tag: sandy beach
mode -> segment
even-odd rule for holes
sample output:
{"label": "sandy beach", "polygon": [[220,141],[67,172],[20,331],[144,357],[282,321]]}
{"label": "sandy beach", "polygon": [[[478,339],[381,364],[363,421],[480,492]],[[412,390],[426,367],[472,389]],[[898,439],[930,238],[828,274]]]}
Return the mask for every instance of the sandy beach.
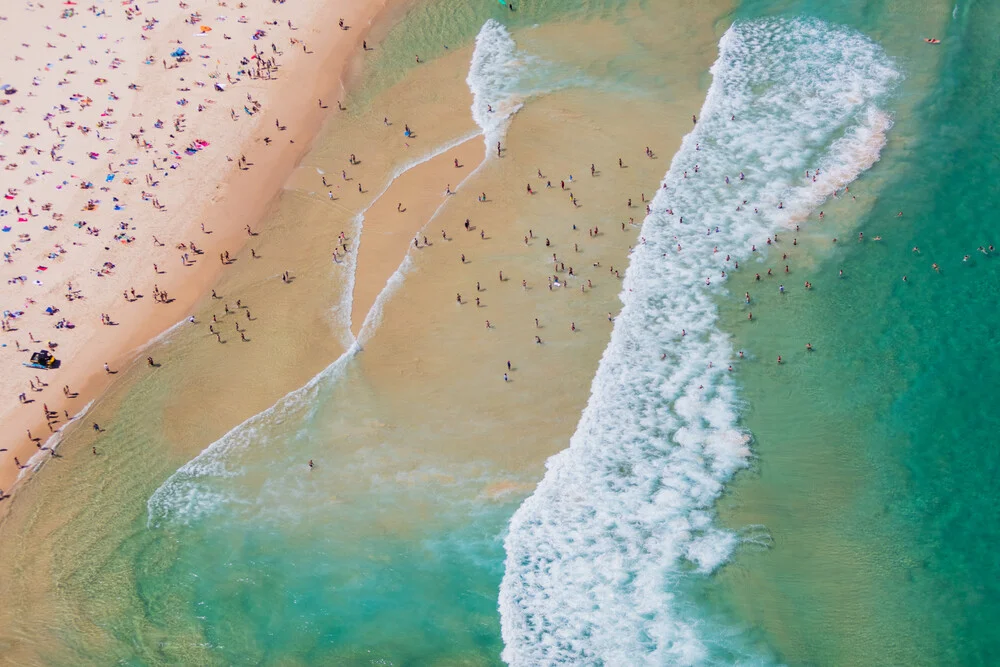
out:
{"label": "sandy beach", "polygon": [[[47,439],[112,382],[114,373],[136,360],[133,351],[164,329],[189,317],[192,305],[230,264],[277,192],[283,179],[301,158],[320,124],[338,111],[342,74],[358,54],[367,28],[387,3],[264,3],[184,2],[169,7],[153,2],[117,7],[27,4],[4,12],[0,34],[14,49],[2,79],[4,110],[2,154],[5,198],[2,208],[5,280],[0,297],[5,319],[0,379],[0,488],[6,493],[37,462]],[[48,349],[61,362],[57,369],[40,370],[22,366],[33,351]],[[233,259],[217,261],[227,251]]]}
{"label": "sandy beach", "polygon": [[[968,99],[988,99],[996,49],[983,3],[932,4],[919,13],[863,2],[568,0],[374,0],[363,5],[286,0],[75,5],[72,1],[0,9],[0,33],[11,55],[0,75],[0,238],[7,274],[0,288],[0,568],[0,663],[47,664],[785,664],[960,663],[995,644],[988,623],[972,629],[989,588],[989,461],[971,443],[990,442],[989,398],[967,379],[997,376],[975,351],[990,334],[988,272],[994,271],[988,173],[974,168],[975,147],[996,144],[996,110]],[[43,347],[61,361],[51,370],[21,365]]]}

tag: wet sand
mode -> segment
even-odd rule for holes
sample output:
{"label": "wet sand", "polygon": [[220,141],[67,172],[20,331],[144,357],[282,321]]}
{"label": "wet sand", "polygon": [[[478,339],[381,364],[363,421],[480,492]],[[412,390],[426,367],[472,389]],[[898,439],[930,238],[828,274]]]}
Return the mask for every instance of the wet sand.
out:
{"label": "wet sand", "polygon": [[[371,419],[350,429],[352,448],[379,447],[390,431],[405,439],[414,457],[387,457],[383,465],[405,472],[416,461],[485,462],[492,472],[483,478],[478,497],[498,500],[529,493],[546,458],[565,446],[589,394],[590,382],[610,333],[621,284],[612,267],[624,275],[628,248],[636,243],[644,211],[642,195],[652,196],[704,95],[704,72],[715,57],[716,36],[707,30],[697,41],[677,42],[669,96],[630,99],[624,116],[616,92],[570,89],[532,100],[513,118],[501,158],[492,157],[451,197],[442,195],[445,183],[456,187],[486,153],[480,137],[408,170],[366,213],[360,229],[356,218],[390,182],[395,171],[474,131],[465,79],[471,47],[416,69],[405,82],[375,97],[370,108],[341,111],[285,183],[285,189],[214,287],[219,299],[203,293],[192,308],[198,321],[145,351],[163,365],[151,370],[141,361],[126,368],[116,389],[96,403],[87,420],[101,423],[105,433],[71,432],[53,475],[43,477],[2,529],[36,535],[26,552],[3,540],[0,561],[21,563],[52,540],[63,540],[81,515],[46,511],[69,499],[106,517],[93,541],[75,550],[86,561],[97,549],[98,534],[111,545],[145,519],[145,500],[170,473],[237,424],[303,384],[349,348],[387,279],[409,257],[399,288],[378,298],[379,326],[367,329],[341,392],[374,407],[356,412]],[[19,570],[3,590],[14,598],[32,587],[52,598],[51,582],[79,571],[80,563],[41,558],[36,573]],[[165,444],[146,463],[107,447],[125,437],[141,440]],[[87,479],[119,480],[122,474],[138,478],[111,494],[81,485]],[[557,48],[558,29],[547,26],[515,37]],[[3,624],[23,628],[46,617],[46,604]],[[586,35],[615,35],[616,25],[597,21],[578,27]],[[331,260],[342,230],[350,248],[342,264]],[[223,344],[207,330],[213,314],[222,333]],[[401,131],[405,122],[417,133],[408,147]],[[426,235],[431,245],[413,248],[411,238]],[[399,528],[409,520],[404,512],[391,523]],[[432,476],[413,482],[432,485],[441,480]],[[250,340],[244,344],[236,329],[237,322]],[[549,290],[550,275],[562,285]],[[361,164],[347,163],[353,151]],[[77,616],[70,604],[61,613]]]}
{"label": "wet sand", "polygon": [[[146,251],[113,256],[115,270],[95,285],[83,278],[87,265],[95,266],[98,240],[60,256],[54,268],[45,274],[48,293],[32,295],[39,304],[56,303],[77,326],[71,337],[60,337],[57,354],[63,363],[59,370],[47,372],[43,390],[27,397],[35,402],[18,406],[16,395],[37,371],[21,367],[20,358],[4,355],[13,372],[5,374],[4,448],[0,487],[9,493],[15,481],[37,465],[27,460],[39,451],[25,436],[25,430],[42,440],[65,425],[64,411],[72,415],[107,388],[114,377],[102,371],[104,362],[116,370],[133,361],[136,348],[188,314],[192,304],[216,281],[223,266],[213,261],[218,252],[237,250],[244,237],[243,226],[257,224],[275,193],[275,173],[280,183],[304,153],[329,109],[302,100],[329,99],[343,88],[336,73],[345,71],[364,34],[363,28],[384,8],[382,3],[368,3],[347,8],[336,6],[298,7],[289,25],[295,50],[309,42],[325,45],[304,55],[274,78],[272,89],[259,80],[231,90],[230,95],[248,91],[263,104],[259,122],[245,121],[237,129],[227,114],[192,118],[184,142],[203,136],[211,140],[204,156],[213,166],[193,162],[154,194],[163,202],[158,222],[128,231]],[[113,159],[121,159],[130,141],[124,134],[146,111],[150,117],[164,112],[157,106],[177,96],[163,72],[158,65],[134,80],[143,97],[131,107],[132,117],[118,132],[104,128],[106,138],[121,149]],[[165,50],[167,37],[193,28],[181,19],[181,13],[156,32],[153,44],[117,44],[129,66],[107,77],[127,77],[145,54],[125,52],[126,48]],[[33,320],[33,313],[17,323],[21,333],[4,334],[27,346],[27,331],[51,324],[51,319]],[[187,243],[194,238],[204,254],[190,253],[192,261],[179,270],[177,243]],[[85,299],[65,305],[59,293],[67,280],[83,287]],[[216,64],[234,65],[242,50],[222,48],[235,43],[219,41]],[[114,227],[101,210],[88,212],[110,237]],[[124,15],[114,14],[112,34],[128,27],[138,31],[138,23],[128,25]],[[154,283],[171,294],[167,306],[152,301]],[[133,285],[142,297],[123,307],[121,292]],[[249,154],[252,165],[244,171],[226,157]],[[99,313],[111,313],[116,326],[95,328]],[[355,31],[339,31],[332,16],[343,15]],[[69,211],[95,191],[90,190],[66,200]],[[313,23],[330,27],[297,33],[296,24]],[[266,148],[262,138],[278,133],[282,138]],[[40,414],[43,401],[56,417],[46,419]],[[267,129],[279,117],[287,130]],[[116,218],[140,211],[112,214],[110,203],[105,202],[106,212]],[[250,13],[247,23],[263,21],[265,15]],[[61,395],[62,386],[69,385],[73,398]],[[213,179],[202,178],[206,169],[219,175]],[[90,174],[93,181],[104,182],[104,171],[98,175]],[[155,276],[149,267],[153,262],[161,269]],[[127,167],[118,177],[120,182],[129,174]],[[202,222],[212,234],[201,234]],[[44,341],[57,334],[39,334]],[[159,234],[162,246],[151,242]],[[68,220],[58,228],[71,229]],[[28,21],[42,20],[28,13]],[[13,464],[16,456],[25,468]],[[90,173],[81,165],[79,173]]]}

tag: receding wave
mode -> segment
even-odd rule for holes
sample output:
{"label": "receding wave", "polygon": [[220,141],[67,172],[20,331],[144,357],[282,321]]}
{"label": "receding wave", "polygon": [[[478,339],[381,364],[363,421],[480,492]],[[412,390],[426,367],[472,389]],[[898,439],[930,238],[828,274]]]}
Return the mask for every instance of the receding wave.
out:
{"label": "receding wave", "polygon": [[587,80],[577,71],[557,71],[557,66],[519,49],[509,31],[498,21],[489,18],[484,24],[477,36],[466,82],[474,96],[471,111],[472,118],[483,131],[487,155],[491,155],[496,144],[503,139],[510,121],[528,99],[537,95],[573,85],[583,85]]}
{"label": "receding wave", "polygon": [[513,516],[505,542],[507,557],[499,601],[506,662],[513,665],[568,664],[693,664],[717,661],[700,620],[680,614],[675,599],[680,578],[710,574],[729,558],[740,537],[714,525],[714,506],[728,479],[749,462],[751,437],[739,425],[737,390],[727,367],[734,362],[731,341],[718,327],[715,300],[735,262],[749,259],[774,231],[797,221],[877,161],[892,119],[879,107],[899,75],[884,52],[864,35],[817,21],[764,20],[734,24],[722,38],[711,85],[697,123],[673,159],[645,222],[624,281],[623,306],[594,380],[591,397],[567,449],[549,459],[543,480]]}

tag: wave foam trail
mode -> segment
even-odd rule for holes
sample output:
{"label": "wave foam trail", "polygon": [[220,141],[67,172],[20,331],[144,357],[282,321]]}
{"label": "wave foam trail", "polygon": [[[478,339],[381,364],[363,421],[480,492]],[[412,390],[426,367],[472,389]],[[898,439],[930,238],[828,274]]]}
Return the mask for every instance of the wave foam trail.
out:
{"label": "wave foam trail", "polygon": [[466,82],[473,95],[471,115],[484,134],[487,155],[491,155],[493,147],[502,140],[511,119],[521,108],[525,100],[534,95],[571,85],[578,76],[557,71],[549,64],[536,57],[518,50],[516,43],[506,28],[495,20],[489,19],[484,24],[477,36]]}
{"label": "wave foam trail", "polygon": [[[307,422],[317,405],[317,396],[322,388],[335,382],[346,371],[349,361],[359,348],[353,346],[304,386],[288,394],[271,407],[236,426],[169,477],[147,500],[147,522],[149,526],[159,526],[170,521],[187,526],[224,510],[231,518],[243,513],[255,518],[261,507],[280,507],[288,504],[286,496],[293,483],[281,476],[292,477],[291,467],[302,462],[295,452],[297,432],[290,434],[281,428],[282,424]],[[276,473],[269,474],[246,461],[255,451],[267,448]]]}
{"label": "wave foam trail", "polygon": [[[763,20],[734,24],[721,39],[711,86],[695,128],[683,141],[654,199],[624,281],[623,307],[592,385],[591,397],[567,449],[549,459],[543,480],[511,519],[505,545],[507,555],[499,599],[505,662],[514,665],[561,664],[691,664],[721,661],[732,665],[739,650],[698,635],[705,627],[677,612],[677,584],[682,578],[711,573],[728,559],[740,538],[714,525],[714,505],[728,479],[750,459],[750,436],[739,428],[736,386],[726,368],[734,361],[730,340],[718,327],[714,300],[734,262],[751,258],[772,233],[797,221],[877,161],[892,119],[878,107],[900,76],[882,49],[861,34],[814,20]],[[722,659],[710,649],[731,651]]]}
{"label": "wave foam trail", "polygon": [[475,40],[475,46],[466,81],[474,97],[471,111],[473,119],[484,133],[487,150],[502,138],[508,121],[521,105],[515,98],[518,71],[520,67],[516,44],[504,26],[491,18],[482,27]]}

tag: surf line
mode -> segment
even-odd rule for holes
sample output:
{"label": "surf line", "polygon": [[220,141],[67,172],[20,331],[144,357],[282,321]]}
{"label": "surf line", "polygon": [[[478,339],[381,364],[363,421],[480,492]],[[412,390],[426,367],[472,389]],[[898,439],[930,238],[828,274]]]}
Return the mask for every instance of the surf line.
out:
{"label": "surf line", "polygon": [[728,627],[714,633],[707,619],[693,614],[679,581],[710,574],[729,560],[741,537],[717,524],[715,505],[730,478],[751,461],[751,435],[741,426],[739,388],[728,369],[737,363],[731,339],[720,327],[716,299],[737,262],[763,257],[779,232],[790,231],[820,204],[877,162],[892,118],[878,107],[900,77],[884,50],[860,33],[815,20],[763,20],[735,23],[721,39],[711,85],[691,133],[684,138],[653,200],[624,277],[621,309],[591,386],[591,395],[566,449],[548,459],[541,482],[512,516],[504,542],[506,558],[499,596],[504,661],[510,665],[598,663],[640,665],[730,662],[745,649]]}
{"label": "surf line", "polygon": [[[375,197],[355,215],[354,220],[355,225],[354,232],[358,240],[355,252],[350,255],[352,261],[347,285],[344,287],[347,293],[345,303],[338,304],[338,308],[347,308],[347,330],[353,346],[358,346],[358,338],[350,333],[353,329],[352,310],[357,268],[357,261],[364,238],[365,215],[375,204],[379,202],[397,180],[410,171],[483,134],[481,130],[467,133],[440,146],[423,156],[400,166],[393,173]],[[368,320],[371,313],[371,308],[363,320],[362,329]],[[456,192],[461,185],[456,187]]]}
{"label": "surf line", "polygon": [[[387,300],[393,296],[403,284],[405,277],[413,266],[412,254],[414,249],[410,246],[396,270],[390,275],[385,285],[377,296],[363,321],[355,341],[360,350],[364,342],[370,340],[381,321],[382,309]],[[485,158],[456,185],[452,194],[458,193],[466,183],[472,179],[488,162],[490,153],[488,150]],[[450,199],[446,197],[416,233],[422,234],[445,208]],[[465,142],[475,138],[483,133],[479,132],[467,137]]]}
{"label": "surf line", "polygon": [[[354,232],[359,246],[346,258],[349,263],[347,282],[337,307],[347,310],[345,352],[301,387],[290,392],[264,411],[248,418],[211,444],[167,479],[150,497],[147,503],[147,527],[154,527],[166,520],[183,517],[186,522],[195,519],[190,512],[194,498],[205,491],[200,480],[227,474],[225,461],[229,454],[252,446],[256,440],[256,428],[267,424],[272,416],[279,416],[314,402],[319,385],[336,382],[345,373],[350,361],[377,328],[381,318],[382,306],[400,286],[413,263],[408,252],[377,296],[362,322],[358,337],[352,334],[352,316],[358,256],[364,234],[365,216],[374,204],[382,198],[397,179],[408,171],[478,136],[483,136],[485,145],[484,159],[456,188],[456,192],[492,158],[492,143],[503,139],[507,125],[524,103],[514,103],[514,94],[506,88],[514,83],[507,79],[512,69],[506,65],[517,55],[516,46],[505,28],[496,21],[488,20],[477,37],[467,82],[474,97],[471,110],[473,119],[480,128],[441,146],[421,157],[397,168],[375,197],[354,216]],[[438,216],[447,202],[447,197],[423,227]]]}

